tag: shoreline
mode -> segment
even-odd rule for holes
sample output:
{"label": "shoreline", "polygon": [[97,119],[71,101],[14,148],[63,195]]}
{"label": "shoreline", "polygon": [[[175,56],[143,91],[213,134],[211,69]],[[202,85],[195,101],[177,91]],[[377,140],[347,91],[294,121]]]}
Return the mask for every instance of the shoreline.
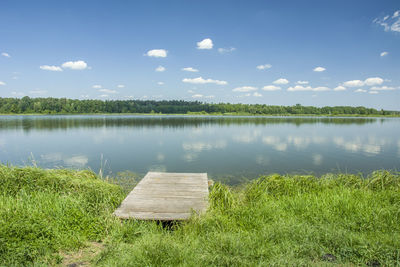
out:
{"label": "shoreline", "polygon": [[360,115],[348,114],[329,115],[319,114],[260,114],[228,113],[223,114],[213,113],[206,114],[198,113],[182,114],[176,113],[178,114],[148,113],[47,113],[49,114],[41,113],[32,113],[22,114],[24,113],[16,114],[12,113],[10,114],[0,114],[0,116],[147,116],[152,117],[161,116],[165,117],[170,116],[180,116],[184,117],[188,116],[199,117],[268,117],[272,118],[293,117],[305,118],[303,117],[318,118],[318,117],[325,118],[399,118],[400,115],[366,115],[358,114]]}

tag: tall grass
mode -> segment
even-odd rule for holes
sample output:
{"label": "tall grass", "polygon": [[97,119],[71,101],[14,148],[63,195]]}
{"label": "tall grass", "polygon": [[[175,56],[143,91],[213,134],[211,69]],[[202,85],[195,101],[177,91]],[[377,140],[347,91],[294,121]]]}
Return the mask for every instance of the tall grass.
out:
{"label": "tall grass", "polygon": [[400,174],[378,170],[365,179],[357,175],[345,174],[328,174],[319,178],[311,176],[287,176],[275,175],[265,176],[247,184],[234,188],[218,183],[210,189],[208,212],[199,216],[195,215],[188,221],[164,227],[156,222],[129,220],[119,221],[111,215],[124,196],[120,187],[102,181],[93,173],[86,171],[54,170],[43,170],[35,168],[16,168],[0,166],[0,265],[29,265],[35,263],[55,264],[63,261],[60,251],[73,251],[91,241],[103,242],[105,249],[91,260],[91,264],[105,266],[300,266],[334,264],[400,266]]}
{"label": "tall grass", "polygon": [[63,250],[73,249],[84,245],[87,240],[101,240],[105,238],[111,228],[115,226],[116,220],[110,215],[124,197],[122,191],[118,186],[109,184],[98,179],[96,175],[88,171],[56,170],[45,170],[30,167],[18,168],[0,166],[0,265],[25,265],[50,256],[49,262],[57,261],[57,257],[52,257],[54,253]]}

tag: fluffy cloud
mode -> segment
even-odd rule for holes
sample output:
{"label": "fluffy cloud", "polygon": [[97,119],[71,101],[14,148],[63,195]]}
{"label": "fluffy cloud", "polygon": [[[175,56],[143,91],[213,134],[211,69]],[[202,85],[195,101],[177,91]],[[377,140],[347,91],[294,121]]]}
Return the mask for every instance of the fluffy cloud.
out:
{"label": "fluffy cloud", "polygon": [[400,32],[400,20],[399,13],[400,15],[400,10],[396,10],[390,18],[390,15],[387,15],[383,17],[374,19],[373,22],[383,27],[384,29],[384,31]]}
{"label": "fluffy cloud", "polygon": [[382,57],[383,57],[389,54],[387,51],[383,51],[385,52],[381,52],[380,55]]}
{"label": "fluffy cloud", "polygon": [[321,66],[314,68],[313,71],[316,72],[322,72],[326,70],[324,67],[319,67]]}
{"label": "fluffy cloud", "polygon": [[297,81],[296,83],[301,85],[310,83],[307,81]]}
{"label": "fluffy cloud", "polygon": [[106,98],[110,96],[106,94],[105,94],[99,95],[100,98]]}
{"label": "fluffy cloud", "polygon": [[154,50],[149,50],[146,54],[147,56],[152,57],[159,57],[163,58],[167,57],[167,51],[163,49],[152,49]]}
{"label": "fluffy cloud", "polygon": [[357,87],[364,86],[364,82],[360,80],[349,80],[351,81],[347,81],[343,83],[343,86],[348,87]]}
{"label": "fluffy cloud", "polygon": [[222,54],[224,54],[232,52],[236,50],[236,48],[232,47],[228,47],[230,48],[218,48],[218,52]]}
{"label": "fluffy cloud", "polygon": [[281,90],[281,87],[273,85],[266,85],[268,86],[264,86],[262,89],[262,90],[269,91],[274,91]]}
{"label": "fluffy cloud", "polygon": [[115,90],[113,90],[102,88],[104,89],[97,90],[100,92],[106,93],[109,94],[114,94],[119,93]]}
{"label": "fluffy cloud", "polygon": [[93,85],[92,88],[97,89],[99,89],[103,86],[99,85]]}
{"label": "fluffy cloud", "polygon": [[121,84],[117,85],[117,88],[125,88],[125,85]]}
{"label": "fluffy cloud", "polygon": [[334,91],[345,91],[346,89],[346,87],[340,85],[335,88],[334,87]]}
{"label": "fluffy cloud", "polygon": [[164,82],[157,82],[158,85],[164,85]]}
{"label": "fluffy cloud", "polygon": [[7,84],[2,81],[0,81],[0,86],[3,86]]}
{"label": "fluffy cloud", "polygon": [[258,97],[262,97],[262,94],[258,93],[259,92],[255,92],[254,91],[253,96]]}
{"label": "fluffy cloud", "polygon": [[369,86],[378,85],[382,84],[384,81],[382,78],[378,77],[370,77],[372,78],[367,78],[367,79],[363,81],[359,80],[353,80],[347,81],[343,83],[343,86],[348,87],[361,87],[365,85]]}
{"label": "fluffy cloud", "polygon": [[53,71],[63,71],[61,67],[57,66],[43,65],[39,67],[41,68],[40,69],[44,70]]}
{"label": "fluffy cloud", "polygon": [[216,96],[212,95],[205,96],[201,94],[196,94],[191,96],[193,97],[191,98],[210,98],[208,99],[213,98]]}
{"label": "fluffy cloud", "polygon": [[243,87],[238,87],[233,89],[232,91],[237,92],[248,92],[257,90],[257,88],[256,87],[248,86],[241,86]]}
{"label": "fluffy cloud", "polygon": [[225,81],[209,79],[203,79],[202,77],[199,77],[195,78],[185,78],[181,81],[185,83],[198,84],[206,84],[213,83],[219,85],[224,85],[229,84]]}
{"label": "fluffy cloud", "polygon": [[258,65],[256,68],[260,70],[263,70],[268,69],[272,67],[273,66],[269,64],[265,64],[263,65]]}
{"label": "fluffy cloud", "polygon": [[281,78],[276,80],[272,83],[277,84],[288,84],[289,82],[287,79]]}
{"label": "fluffy cloud", "polygon": [[378,85],[382,84],[384,80],[382,78],[378,77],[375,77],[371,78],[367,78],[364,82],[367,86],[371,86]]}
{"label": "fluffy cloud", "polygon": [[391,90],[395,90],[395,88],[393,87],[383,86],[379,87],[373,86],[375,87],[371,87],[370,90],[378,91]]}
{"label": "fluffy cloud", "polygon": [[155,70],[157,72],[163,72],[167,69],[166,68],[162,66],[158,66]]}
{"label": "fluffy cloud", "polygon": [[369,91],[369,94],[378,94],[380,92],[376,91]]}
{"label": "fluffy cloud", "polygon": [[364,93],[368,91],[366,90],[360,88],[360,89],[355,90],[354,92],[359,93]]}
{"label": "fluffy cloud", "polygon": [[331,89],[327,87],[318,87],[312,88],[314,87],[308,86],[297,85],[293,87],[289,87],[287,90],[292,92],[299,91],[328,91]]}
{"label": "fluffy cloud", "polygon": [[77,60],[79,61],[70,61],[66,62],[61,65],[64,68],[68,68],[74,70],[82,70],[87,68],[88,67],[86,62],[81,60]]}
{"label": "fluffy cloud", "polygon": [[207,38],[199,42],[197,42],[197,49],[212,49],[213,47],[213,43],[211,39]]}
{"label": "fluffy cloud", "polygon": [[197,72],[200,70],[190,67],[186,67],[181,69],[183,70],[181,71],[193,72]]}
{"label": "fluffy cloud", "polygon": [[10,58],[11,57],[8,53],[4,52],[1,53],[2,56]]}

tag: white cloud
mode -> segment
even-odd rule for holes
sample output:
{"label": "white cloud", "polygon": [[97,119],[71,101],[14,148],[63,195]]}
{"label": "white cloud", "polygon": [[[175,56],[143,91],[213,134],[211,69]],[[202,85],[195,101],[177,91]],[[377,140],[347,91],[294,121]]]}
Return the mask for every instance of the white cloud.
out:
{"label": "white cloud", "polygon": [[117,85],[117,88],[125,88],[125,85],[121,84]]}
{"label": "white cloud", "polygon": [[281,87],[273,85],[266,85],[268,86],[264,86],[262,89],[262,90],[267,91],[274,91],[281,90]]}
{"label": "white cloud", "polygon": [[262,94],[258,93],[259,92],[255,92],[254,91],[253,96],[258,97],[262,97]]}
{"label": "white cloud", "polygon": [[296,83],[302,85],[310,83],[307,81],[297,81]]}
{"label": "white cloud", "polygon": [[195,78],[185,78],[181,81],[185,83],[198,84],[206,84],[213,83],[219,85],[225,85],[228,83],[225,81],[209,79],[203,79],[202,77],[199,77]]}
{"label": "white cloud", "polygon": [[396,10],[391,17],[388,15],[387,15],[382,18],[375,18],[373,21],[373,23],[375,23],[383,27],[386,32],[390,31],[395,32],[400,32],[400,18],[399,16],[400,10]]}
{"label": "white cloud", "polygon": [[2,56],[10,58],[11,57],[8,53],[4,52],[1,53]]}
{"label": "white cloud", "polygon": [[265,64],[263,65],[258,65],[256,68],[260,70],[263,70],[268,69],[272,67],[273,66],[269,64]]}
{"label": "white cloud", "polygon": [[110,96],[106,94],[105,94],[99,95],[100,98],[106,98]]}
{"label": "white cloud", "polygon": [[236,50],[236,48],[232,47],[228,47],[230,48],[218,48],[218,52],[222,54],[228,53],[232,52]]}
{"label": "white cloud", "polygon": [[162,66],[158,66],[155,70],[157,72],[163,72],[167,69],[166,68]]}
{"label": "white cloud", "polygon": [[77,60],[79,61],[69,61],[62,64],[63,69],[64,68],[68,68],[74,70],[82,70],[87,68],[88,67],[86,62],[81,60]]}
{"label": "white cloud", "polygon": [[89,95],[85,94],[87,95],[81,95],[81,98],[89,98]]}
{"label": "white cloud", "polygon": [[346,89],[346,87],[340,85],[335,88],[334,87],[334,91],[345,91]]}
{"label": "white cloud", "polygon": [[287,91],[295,92],[296,91],[329,91],[330,89],[331,88],[325,87],[316,87],[314,88],[310,86],[295,85],[297,86],[287,88]]}
{"label": "white cloud", "polygon": [[213,47],[213,43],[211,39],[207,38],[199,42],[197,42],[197,49],[212,49]]}
{"label": "white cloud", "polygon": [[149,56],[150,57],[159,57],[163,58],[167,57],[167,53],[169,52],[163,49],[152,49],[154,50],[149,50],[145,55]]}
{"label": "white cloud", "polygon": [[363,82],[368,86],[379,85],[383,83],[385,81],[382,78],[378,77],[371,77],[373,78],[368,78]]}
{"label": "white cloud", "polygon": [[53,71],[63,71],[61,67],[57,66],[43,65],[39,67],[41,68],[40,69],[44,70]]}
{"label": "white cloud", "polygon": [[191,98],[201,98],[204,96],[201,94],[196,94],[191,96],[193,97]]}
{"label": "white cloud", "polygon": [[360,89],[355,90],[354,92],[359,93],[364,93],[368,91],[366,90],[360,88]]}
{"label": "white cloud", "polygon": [[385,52],[381,52],[380,55],[382,57],[383,57],[389,54],[387,51],[383,51]]}
{"label": "white cloud", "polygon": [[243,87],[238,87],[233,89],[232,91],[237,92],[248,92],[257,90],[257,88],[256,87],[248,86],[241,86]]}
{"label": "white cloud", "polygon": [[287,79],[281,78],[276,80],[272,83],[277,84],[288,84],[289,82]]}
{"label": "white cloud", "polygon": [[380,92],[376,91],[369,91],[370,94],[378,94]]}
{"label": "white cloud", "polygon": [[321,66],[314,68],[313,71],[316,72],[322,72],[326,70],[324,67],[319,67]]}
{"label": "white cloud", "polygon": [[41,95],[47,93],[47,91],[45,90],[33,90],[28,92],[31,94],[36,94]]}
{"label": "white cloud", "polygon": [[190,67],[186,67],[181,69],[183,70],[181,71],[193,72],[197,72],[200,70]]}
{"label": "white cloud", "polygon": [[0,86],[3,86],[7,84],[2,81],[0,81]]}
{"label": "white cloud", "polygon": [[164,82],[157,82],[158,85],[164,85]]}
{"label": "white cloud", "polygon": [[99,85],[93,85],[92,88],[97,89],[99,89],[103,86]]}
{"label": "white cloud", "polygon": [[349,80],[351,81],[347,81],[342,84],[346,87],[357,87],[364,86],[364,82],[360,80]]}
{"label": "white cloud", "polygon": [[395,90],[395,88],[393,87],[383,86],[379,87],[373,86],[375,87],[371,87],[370,90],[378,91],[391,90]]}
{"label": "white cloud", "polygon": [[119,93],[115,90],[113,90],[102,88],[104,89],[100,89],[97,91],[109,94],[114,94]]}

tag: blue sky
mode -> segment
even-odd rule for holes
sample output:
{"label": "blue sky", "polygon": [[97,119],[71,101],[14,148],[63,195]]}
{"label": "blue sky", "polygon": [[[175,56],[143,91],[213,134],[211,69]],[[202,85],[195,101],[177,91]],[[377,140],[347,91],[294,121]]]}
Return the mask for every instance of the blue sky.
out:
{"label": "blue sky", "polygon": [[335,105],[365,106],[400,110],[400,1],[329,1],[0,1],[0,97],[20,97],[26,95],[33,97],[61,97],[85,99],[173,99],[196,100],[209,102],[256,103],[279,105],[292,105],[297,103],[316,106]]}

